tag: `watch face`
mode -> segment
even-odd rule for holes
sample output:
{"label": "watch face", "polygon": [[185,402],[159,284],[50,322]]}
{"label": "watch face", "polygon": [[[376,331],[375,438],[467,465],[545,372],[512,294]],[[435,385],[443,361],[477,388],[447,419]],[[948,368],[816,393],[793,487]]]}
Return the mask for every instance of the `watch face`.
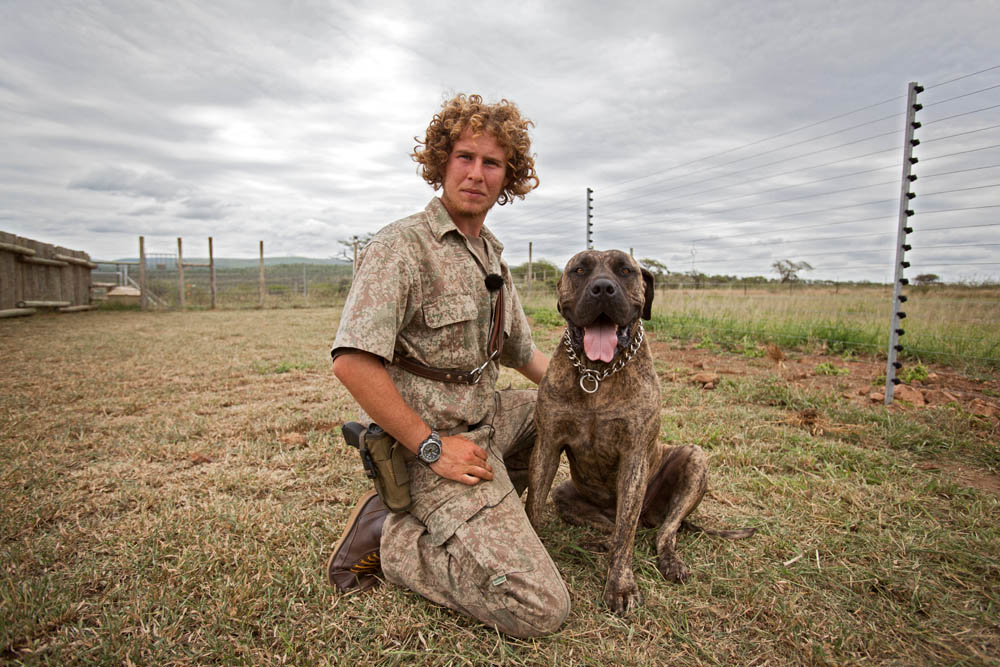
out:
{"label": "watch face", "polygon": [[421,445],[419,452],[419,458],[427,463],[434,463],[440,458],[441,452],[441,443],[430,438]]}

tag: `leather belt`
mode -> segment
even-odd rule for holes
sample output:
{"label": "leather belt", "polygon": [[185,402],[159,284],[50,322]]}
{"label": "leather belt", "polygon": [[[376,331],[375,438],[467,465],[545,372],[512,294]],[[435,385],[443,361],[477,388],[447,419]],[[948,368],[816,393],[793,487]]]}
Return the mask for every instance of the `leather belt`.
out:
{"label": "leather belt", "polygon": [[491,361],[498,358],[503,345],[504,337],[504,290],[502,286],[497,292],[497,296],[492,315],[490,332],[487,344],[487,360],[478,367],[470,370],[456,369],[443,369],[431,367],[421,363],[410,357],[401,356],[397,353],[392,363],[409,372],[418,376],[442,382],[467,384],[472,385],[478,384],[485,369]]}

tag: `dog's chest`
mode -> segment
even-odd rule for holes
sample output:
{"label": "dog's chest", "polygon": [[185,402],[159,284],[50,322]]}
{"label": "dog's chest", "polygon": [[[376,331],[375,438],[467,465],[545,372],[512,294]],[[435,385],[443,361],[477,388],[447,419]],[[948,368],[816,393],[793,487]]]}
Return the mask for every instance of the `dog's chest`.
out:
{"label": "dog's chest", "polygon": [[617,438],[635,439],[654,421],[658,422],[660,397],[658,380],[648,355],[640,355],[619,371],[598,382],[596,391],[586,392],[583,387],[592,388],[593,384],[585,381],[581,386],[579,370],[572,365],[565,353],[553,355],[548,371],[539,388],[537,410],[538,426],[548,434],[579,448],[602,449]]}

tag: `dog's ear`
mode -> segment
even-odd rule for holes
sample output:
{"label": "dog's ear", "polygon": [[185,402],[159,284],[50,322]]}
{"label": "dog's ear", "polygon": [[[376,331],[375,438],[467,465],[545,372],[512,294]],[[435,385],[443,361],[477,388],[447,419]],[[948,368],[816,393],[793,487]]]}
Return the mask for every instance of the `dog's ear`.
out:
{"label": "dog's ear", "polygon": [[642,319],[649,320],[651,319],[651,310],[654,297],[654,278],[652,274],[649,270],[642,268],[641,271],[644,283],[645,297],[642,313]]}
{"label": "dog's ear", "polygon": [[562,293],[563,283],[565,279],[565,271],[559,278],[556,285],[557,301],[556,305],[557,307],[557,311],[562,317],[561,301],[561,297]]}

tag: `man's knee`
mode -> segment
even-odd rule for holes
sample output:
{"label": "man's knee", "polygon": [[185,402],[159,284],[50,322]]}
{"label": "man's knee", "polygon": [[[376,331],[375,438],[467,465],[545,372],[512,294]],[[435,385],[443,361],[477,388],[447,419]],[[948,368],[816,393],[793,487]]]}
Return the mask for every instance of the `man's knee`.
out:
{"label": "man's knee", "polygon": [[566,587],[558,573],[554,571],[550,573],[527,573],[510,576],[511,589],[504,595],[503,604],[488,622],[503,633],[520,638],[538,637],[554,633],[560,629],[568,616],[570,609],[570,598]]}

